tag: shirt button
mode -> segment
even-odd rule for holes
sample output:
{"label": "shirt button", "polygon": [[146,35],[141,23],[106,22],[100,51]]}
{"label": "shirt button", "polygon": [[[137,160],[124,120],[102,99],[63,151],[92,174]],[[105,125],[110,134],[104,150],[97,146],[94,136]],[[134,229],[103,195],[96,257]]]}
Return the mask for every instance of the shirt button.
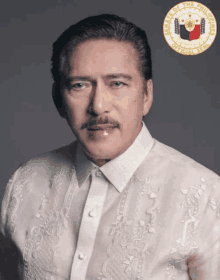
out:
{"label": "shirt button", "polygon": [[84,260],[85,256],[85,254],[81,253],[80,253],[78,257],[80,260]]}
{"label": "shirt button", "polygon": [[101,171],[97,171],[96,174],[97,177],[101,177],[102,174]]}
{"label": "shirt button", "polygon": [[93,210],[89,212],[89,216],[91,217],[95,217],[96,216],[96,212]]}

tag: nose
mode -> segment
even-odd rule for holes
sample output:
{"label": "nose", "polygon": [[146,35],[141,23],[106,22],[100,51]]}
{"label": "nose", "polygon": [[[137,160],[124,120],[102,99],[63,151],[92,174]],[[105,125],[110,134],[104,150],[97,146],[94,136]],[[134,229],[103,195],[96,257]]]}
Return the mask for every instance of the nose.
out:
{"label": "nose", "polygon": [[96,115],[100,115],[104,113],[108,113],[110,109],[111,105],[111,95],[104,83],[98,82],[97,83],[94,87],[93,91],[92,98],[89,108],[89,113],[92,114]]}

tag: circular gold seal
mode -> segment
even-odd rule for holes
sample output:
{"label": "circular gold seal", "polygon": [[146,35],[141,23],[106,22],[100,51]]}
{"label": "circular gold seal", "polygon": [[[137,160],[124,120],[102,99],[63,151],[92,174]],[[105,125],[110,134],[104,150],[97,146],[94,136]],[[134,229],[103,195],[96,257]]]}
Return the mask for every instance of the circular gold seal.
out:
{"label": "circular gold seal", "polygon": [[182,2],[174,6],[167,14],[164,20],[163,27],[163,31],[165,39],[168,44],[172,49],[181,54],[186,55],[196,55],[202,53],[210,47],[214,41],[217,33],[217,25],[216,20],[212,12],[204,5],[200,3],[192,1],[185,1],[187,2]]}

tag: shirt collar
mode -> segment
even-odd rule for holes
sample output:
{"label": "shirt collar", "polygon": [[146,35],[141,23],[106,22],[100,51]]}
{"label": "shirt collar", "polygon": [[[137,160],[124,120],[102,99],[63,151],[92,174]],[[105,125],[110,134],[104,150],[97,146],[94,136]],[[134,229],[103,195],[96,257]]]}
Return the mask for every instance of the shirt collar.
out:
{"label": "shirt collar", "polygon": [[[99,168],[105,176],[115,187],[121,193],[127,184],[141,163],[147,155],[151,149],[153,145],[153,139],[146,126],[142,121],[142,128],[140,132],[132,144],[125,152],[114,159],[108,162]],[[81,144],[78,144],[76,156],[76,173],[79,184],[80,185],[87,179],[89,174],[90,174],[91,170],[98,167],[87,158],[82,150]]]}

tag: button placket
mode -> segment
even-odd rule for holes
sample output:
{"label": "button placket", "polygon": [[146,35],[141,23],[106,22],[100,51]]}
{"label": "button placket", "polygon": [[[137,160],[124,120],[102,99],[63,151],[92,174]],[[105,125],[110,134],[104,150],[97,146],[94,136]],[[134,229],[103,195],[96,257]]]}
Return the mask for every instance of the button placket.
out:
{"label": "button placket", "polygon": [[76,253],[73,261],[71,273],[71,280],[76,279],[85,279],[86,274],[89,263],[93,250],[96,238],[97,231],[98,229],[102,211],[106,196],[108,187],[108,182],[104,178],[101,171],[97,168],[91,171],[92,177],[91,184],[88,195],[83,212],[83,214],[80,227],[79,232],[78,240],[76,249],[78,253]]}

